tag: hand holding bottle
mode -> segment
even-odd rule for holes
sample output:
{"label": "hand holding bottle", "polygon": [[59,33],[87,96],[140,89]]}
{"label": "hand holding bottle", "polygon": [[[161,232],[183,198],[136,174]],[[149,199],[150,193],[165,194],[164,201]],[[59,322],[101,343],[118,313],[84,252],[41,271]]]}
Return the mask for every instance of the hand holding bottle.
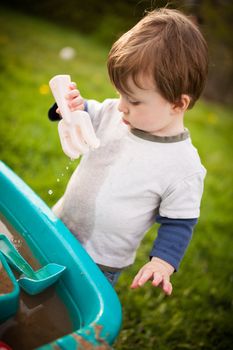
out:
{"label": "hand holding bottle", "polygon": [[88,152],[92,148],[99,148],[99,141],[96,136],[93,128],[89,114],[83,110],[83,100],[76,89],[70,91],[69,87],[72,83],[69,75],[57,75],[51,79],[49,83],[51,90],[56,101],[62,118],[58,125],[58,130],[63,151],[68,156],[73,159],[77,159],[80,155]]}

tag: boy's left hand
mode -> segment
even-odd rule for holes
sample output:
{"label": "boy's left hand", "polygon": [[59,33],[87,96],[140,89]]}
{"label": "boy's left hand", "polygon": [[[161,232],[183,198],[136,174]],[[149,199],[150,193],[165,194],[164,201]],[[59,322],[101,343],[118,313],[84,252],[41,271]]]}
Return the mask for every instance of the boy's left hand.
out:
{"label": "boy's left hand", "polygon": [[165,261],[159,258],[155,257],[153,257],[150,262],[149,262],[143,266],[135,277],[131,285],[131,288],[134,289],[140,287],[145,284],[148,280],[152,280],[152,285],[156,287],[158,286],[161,287],[166,295],[171,295],[172,291],[172,285],[170,281],[170,277],[174,271],[174,267]]}

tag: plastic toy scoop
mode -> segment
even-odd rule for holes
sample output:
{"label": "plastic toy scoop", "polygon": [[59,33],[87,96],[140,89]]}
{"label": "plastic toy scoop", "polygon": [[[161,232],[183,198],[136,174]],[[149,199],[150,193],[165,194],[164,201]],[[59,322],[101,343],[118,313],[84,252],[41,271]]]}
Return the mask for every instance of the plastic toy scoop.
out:
{"label": "plastic toy scoop", "polygon": [[98,148],[100,143],[95,134],[91,121],[90,117],[88,113],[80,110],[71,112],[69,108],[65,97],[69,91],[69,86],[71,82],[71,79],[69,75],[56,75],[49,81],[49,85],[56,101],[59,109],[61,113],[63,119],[59,122],[58,126],[58,130],[62,148],[65,154],[69,157],[73,159],[77,159],[80,155],[88,152],[90,148]]}
{"label": "plastic toy scoop", "polygon": [[[8,265],[3,255],[3,254],[0,253],[0,324],[5,321],[16,313],[19,306],[19,294],[20,292],[19,287],[14,275]],[[1,345],[0,348],[1,350]]]}
{"label": "plastic toy scoop", "polygon": [[53,263],[50,263],[44,266],[35,272],[32,268],[16,249],[9,239],[4,235],[0,233],[0,250],[5,257],[9,264],[15,268],[15,269],[23,274],[17,280],[20,286],[29,294],[33,295],[37,294],[41,292],[56,282],[67,267]]}

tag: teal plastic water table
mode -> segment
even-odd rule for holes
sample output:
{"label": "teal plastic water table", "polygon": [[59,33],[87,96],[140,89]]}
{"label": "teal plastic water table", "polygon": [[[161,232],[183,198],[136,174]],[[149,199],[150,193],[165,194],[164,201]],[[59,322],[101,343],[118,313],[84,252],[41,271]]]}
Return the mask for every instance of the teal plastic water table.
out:
{"label": "teal plastic water table", "polygon": [[43,265],[52,262],[66,266],[66,270],[56,284],[56,288],[57,292],[66,306],[73,324],[73,332],[58,339],[54,339],[51,343],[40,346],[37,350],[48,350],[52,349],[71,350],[79,350],[84,349],[83,345],[83,340],[89,344],[93,344],[93,349],[98,346],[100,339],[102,343],[111,345],[117,336],[121,327],[122,317],[121,305],[115,292],[102,273],[74,236],[70,232],[64,224],[55,216],[47,205],[8,167],[2,162],[0,162],[0,213],[20,234],[26,241],[36,259]]}

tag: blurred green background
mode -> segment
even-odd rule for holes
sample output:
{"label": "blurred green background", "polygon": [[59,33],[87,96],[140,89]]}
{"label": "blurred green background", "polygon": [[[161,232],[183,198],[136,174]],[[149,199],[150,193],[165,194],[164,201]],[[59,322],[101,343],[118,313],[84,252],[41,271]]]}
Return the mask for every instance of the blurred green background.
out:
{"label": "blurred green background", "polygon": [[[114,346],[116,350],[141,350],[218,349],[225,350],[232,349],[233,335],[233,247],[232,239],[233,228],[233,172],[232,151],[233,147],[232,88],[232,1],[190,1],[173,2],[169,7],[176,7],[194,16],[199,23],[208,41],[210,49],[210,72],[207,85],[203,96],[194,109],[188,112],[185,125],[191,130],[193,143],[198,149],[203,163],[208,171],[202,205],[201,216],[191,244],[178,273],[173,276],[174,293],[170,298],[164,296],[159,289],[154,289],[149,284],[139,290],[130,291],[129,286],[138,269],[147,261],[147,257],[156,234],[156,226],[148,232],[138,252],[136,264],[123,274],[116,288],[123,307],[124,320],[122,330]],[[166,5],[165,1],[102,1],[98,3],[93,0],[84,2],[72,0],[13,1],[9,0],[0,10],[0,158],[14,170],[51,207],[62,194],[68,180],[78,161],[71,162],[62,152],[57,132],[57,125],[47,120],[47,111],[53,101],[47,82],[56,74],[69,74],[77,84],[84,97],[100,100],[116,96],[115,92],[108,79],[106,67],[106,58],[112,42],[123,32],[132,26],[143,14],[145,10]]]}

